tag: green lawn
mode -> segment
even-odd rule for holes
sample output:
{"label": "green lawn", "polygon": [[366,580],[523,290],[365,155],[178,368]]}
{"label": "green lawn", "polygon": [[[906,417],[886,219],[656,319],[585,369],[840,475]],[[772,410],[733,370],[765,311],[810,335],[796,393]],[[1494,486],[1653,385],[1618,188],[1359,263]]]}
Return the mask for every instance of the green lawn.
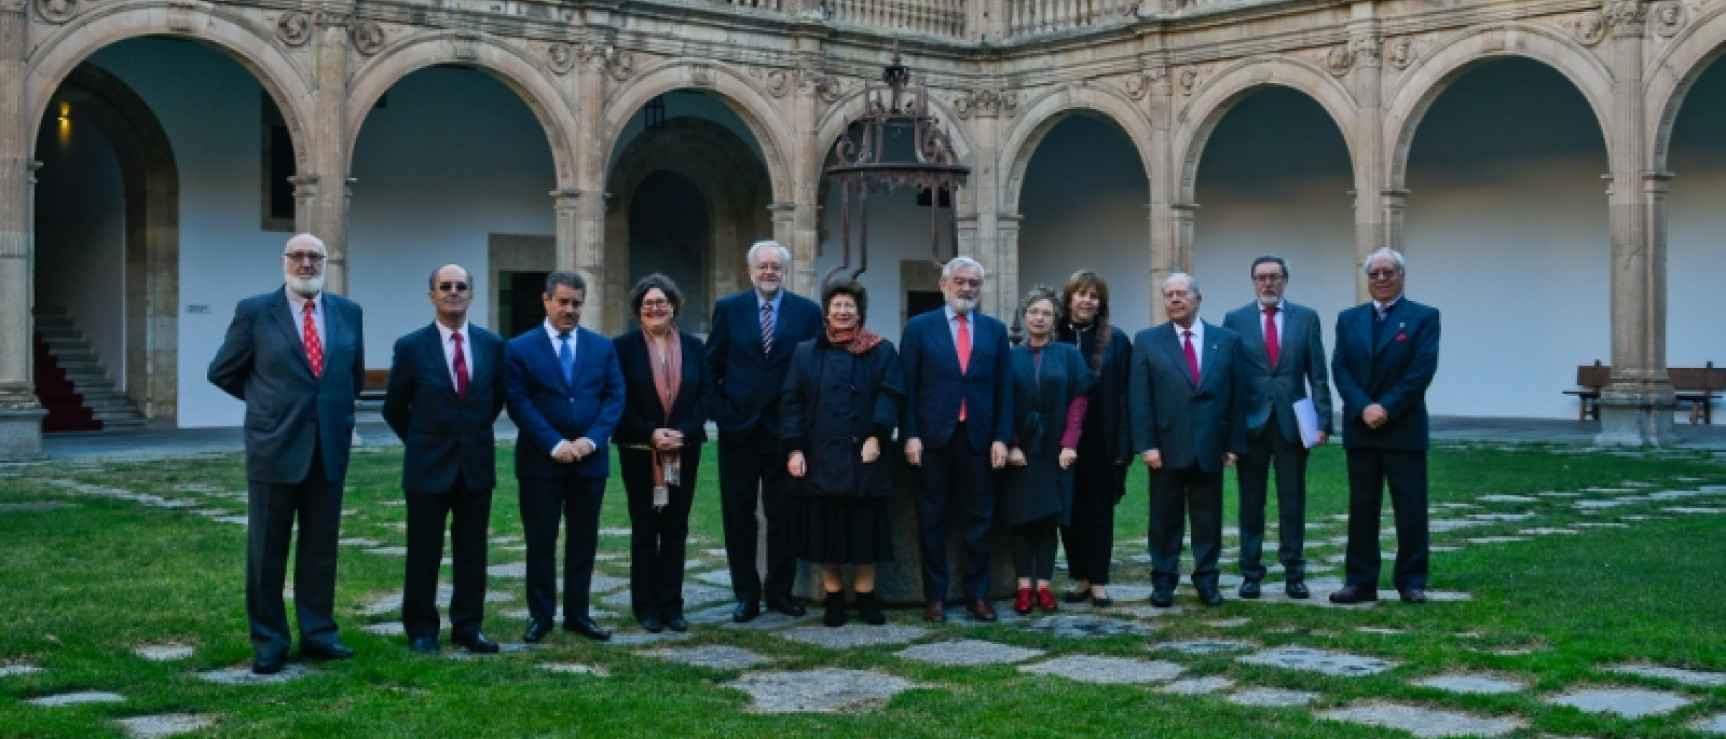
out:
{"label": "green lawn", "polygon": [[[1536,517],[1435,533],[1433,561],[1433,588],[1468,593],[1471,600],[1353,610],[1237,602],[1202,610],[1183,587],[1180,613],[1141,618],[1153,635],[1076,640],[1006,625],[936,627],[918,643],[969,637],[1047,650],[1049,656],[1088,654],[1175,661],[1191,676],[1225,676],[1241,687],[1280,687],[1319,694],[1311,708],[1247,708],[1221,696],[1171,696],[1148,687],[1101,686],[1021,673],[1014,666],[938,667],[897,658],[898,647],[833,650],[801,645],[760,632],[697,625],[687,641],[644,647],[592,644],[560,632],[538,651],[464,660],[413,656],[402,638],[371,635],[358,626],[394,621],[398,614],[363,615],[361,607],[400,589],[402,558],[341,549],[337,613],[357,660],[320,666],[316,677],[270,686],[224,686],[202,681],[195,672],[250,664],[243,608],[244,527],[127,500],[75,492],[47,480],[68,480],[185,500],[243,514],[245,485],[238,455],[160,462],[94,465],[52,464],[0,469],[0,664],[31,664],[43,671],[0,678],[0,736],[119,736],[115,718],[175,712],[213,715],[223,736],[703,735],[974,736],[1395,736],[1397,732],[1318,719],[1320,711],[1379,699],[1525,720],[1524,735],[1682,735],[1696,719],[1726,712],[1726,687],[1707,689],[1605,672],[1604,666],[1633,662],[1726,672],[1726,617],[1711,568],[1726,560],[1726,516],[1664,512],[1667,506],[1720,507],[1726,496],[1639,502],[1586,515],[1565,496],[1518,504],[1481,502],[1480,495],[1579,491],[1648,482],[1647,492],[1726,483],[1722,459],[1705,454],[1565,454],[1567,447],[1451,445],[1431,454],[1433,520],[1484,512],[1528,511]],[[847,715],[751,714],[747,694],[723,686],[742,672],[676,665],[642,654],[658,647],[729,644],[775,658],[763,671],[835,667],[878,670],[918,684],[877,710]],[[1221,638],[1332,649],[1394,661],[1398,667],[1369,677],[1342,678],[1240,664],[1229,654],[1198,657],[1146,650],[1158,641]],[[350,472],[343,535],[402,545],[398,450],[360,450]],[[1680,692],[1695,702],[1666,715],[1631,721],[1548,705],[1544,699],[1575,686],[1636,686]],[[1310,478],[1309,543],[1343,536],[1346,499],[1341,451],[1333,447],[1315,453]],[[1146,584],[1147,568],[1129,558],[1143,551],[1146,499],[1143,472],[1135,470],[1117,517],[1117,584]],[[711,446],[692,523],[692,554],[722,570],[723,560],[701,552],[722,546]],[[1529,689],[1505,695],[1456,695],[1410,685],[1423,677],[1457,670],[1525,681]],[[518,641],[523,623],[499,615],[523,606],[520,580],[493,578],[489,587],[517,594],[514,602],[488,605],[487,632],[501,641]],[[1624,522],[1626,528],[1591,528],[1514,543],[1467,545],[1465,539],[1581,522]],[[120,692],[126,702],[48,709],[21,703],[32,697],[79,690]],[[513,479],[494,497],[493,535],[520,535]],[[180,644],[197,648],[183,661],[149,662],[131,653],[141,644]],[[1308,552],[1319,577],[1340,577],[1340,544],[1313,544]],[[602,573],[627,576],[627,537],[604,537],[601,549],[622,555],[599,564]],[[602,526],[628,526],[621,486],[613,479]],[[552,673],[537,664],[572,661],[605,669],[608,677]],[[62,500],[72,507],[49,511],[6,511],[6,504]],[[494,564],[521,560],[501,543],[490,554]],[[918,624],[917,612],[896,611],[893,623]],[[1211,621],[1247,616],[1245,625],[1220,629]],[[502,449],[499,468],[508,474],[510,449]],[[1234,482],[1230,477],[1228,515],[1234,519]],[[1401,630],[1400,634],[1362,632],[1361,627]]]}

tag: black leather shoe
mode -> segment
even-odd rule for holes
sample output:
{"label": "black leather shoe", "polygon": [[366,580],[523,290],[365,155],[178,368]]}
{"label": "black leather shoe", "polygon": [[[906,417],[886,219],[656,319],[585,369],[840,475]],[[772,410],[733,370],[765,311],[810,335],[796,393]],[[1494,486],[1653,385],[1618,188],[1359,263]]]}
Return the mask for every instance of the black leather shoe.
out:
{"label": "black leather shoe", "polygon": [[680,613],[673,613],[665,619],[665,626],[672,631],[677,632],[686,632],[689,627],[688,623],[684,616]]}
{"label": "black leather shoe", "polygon": [[943,601],[938,600],[930,600],[926,602],[923,615],[924,620],[933,623],[943,623],[947,621]]}
{"label": "black leather shoe", "polygon": [[436,654],[441,650],[436,637],[415,637],[410,640],[409,648],[413,652],[419,654]]}
{"label": "black leather shoe", "polygon": [[824,604],[825,608],[823,622],[824,626],[836,628],[844,626],[847,621],[847,612],[845,594],[841,592],[826,593]]}
{"label": "black leather shoe", "polygon": [[499,652],[499,645],[490,639],[482,632],[475,632],[471,634],[454,634],[451,639],[452,643],[461,646],[471,653],[482,654],[491,654]]}
{"label": "black leather shoe", "polygon": [[1401,601],[1410,604],[1423,604],[1427,602],[1427,597],[1424,588],[1399,588],[1398,590]]}
{"label": "black leather shoe", "polygon": [[564,630],[576,633],[594,641],[610,641],[611,635],[609,631],[599,626],[587,616],[566,620],[563,626]]}
{"label": "black leather shoe", "polygon": [[1213,585],[1206,585],[1196,587],[1199,599],[1204,606],[1211,607],[1219,606],[1225,601],[1219,589]]}
{"label": "black leather shoe", "polygon": [[639,623],[644,630],[650,633],[661,633],[665,628],[665,624],[656,616],[644,616],[639,619]]}
{"label": "black leather shoe", "polygon": [[744,602],[739,602],[735,608],[732,616],[732,620],[737,623],[745,623],[753,620],[760,615],[760,606],[757,601],[751,600]]}
{"label": "black leather shoe", "polygon": [[800,617],[806,615],[806,609],[789,596],[769,597],[767,604],[769,609],[790,617]]}
{"label": "black leather shoe", "polygon": [[1340,604],[1352,604],[1376,602],[1378,598],[1376,588],[1360,585],[1348,585],[1329,595],[1329,602]]}
{"label": "black leather shoe", "polygon": [[552,623],[548,620],[543,621],[535,620],[530,623],[522,637],[524,642],[529,643],[541,643],[552,630]]}
{"label": "black leather shoe", "polygon": [[1065,593],[1062,597],[1062,601],[1069,604],[1076,604],[1085,603],[1091,600],[1090,590],[1087,588],[1082,590],[1078,589],[1071,590]]}
{"label": "black leather shoe", "polygon": [[1303,600],[1310,598],[1310,591],[1303,581],[1292,581],[1285,584],[1285,593],[1289,598]]}
{"label": "black leather shoe", "polygon": [[1154,586],[1150,601],[1152,606],[1158,608],[1170,608],[1173,604],[1173,597],[1172,588],[1165,586]]}
{"label": "black leather shoe", "polygon": [[260,675],[269,675],[279,673],[286,665],[286,655],[282,652],[271,652],[273,653],[255,655],[252,667],[252,673]]}
{"label": "black leather shoe", "polygon": [[880,607],[880,603],[876,600],[872,591],[855,593],[857,606],[860,616],[864,623],[874,626],[879,626],[886,624],[886,618]]}
{"label": "black leather shoe", "polygon": [[300,656],[304,659],[315,661],[330,661],[351,659],[355,654],[354,650],[337,641],[326,644],[308,643],[302,643],[300,650]]}
{"label": "black leather shoe", "polygon": [[1098,596],[1093,593],[1090,598],[1092,606],[1100,608],[1112,606],[1114,602],[1112,598],[1108,596],[1105,589],[1104,595]]}
{"label": "black leather shoe", "polygon": [[992,605],[986,599],[978,598],[970,598],[967,604],[967,610],[974,621],[983,622],[997,622],[998,617]]}
{"label": "black leather shoe", "polygon": [[1259,580],[1255,579],[1248,579],[1243,581],[1239,588],[1239,598],[1251,600],[1260,598],[1261,594],[1261,586]]}

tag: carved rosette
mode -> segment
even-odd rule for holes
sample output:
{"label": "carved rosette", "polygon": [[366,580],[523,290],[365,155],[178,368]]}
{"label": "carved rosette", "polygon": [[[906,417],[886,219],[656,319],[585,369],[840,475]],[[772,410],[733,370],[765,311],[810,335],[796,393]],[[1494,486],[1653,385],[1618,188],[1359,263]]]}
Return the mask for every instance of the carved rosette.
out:
{"label": "carved rosette", "polygon": [[[77,14],[79,9],[76,0],[39,0],[36,4],[38,15],[46,22],[58,24],[67,22]],[[12,9],[8,3],[8,10]]]}
{"label": "carved rosette", "polygon": [[765,73],[764,88],[772,97],[783,98],[789,91],[791,87],[790,76],[783,70],[776,69]]}
{"label": "carved rosette", "polygon": [[964,91],[954,98],[952,103],[959,118],[966,119],[973,117],[982,118],[995,118],[1004,115],[1010,117],[1016,112],[1018,104],[1017,96],[1011,92],[994,89],[985,89],[974,91]]}
{"label": "carved rosette", "polygon": [[1178,84],[1181,90],[1182,94],[1191,96],[1202,78],[1202,71],[1198,66],[1189,64],[1180,69],[1178,77]]}
{"label": "carved rosette", "polygon": [[1663,0],[1652,9],[1653,29],[1654,34],[1663,38],[1668,38],[1676,34],[1684,27],[1688,20],[1688,10],[1681,0]]}
{"label": "carved rosette", "polygon": [[1340,77],[1346,75],[1353,66],[1355,59],[1349,44],[1335,44],[1325,52],[1324,63],[1327,70],[1334,76]]}
{"label": "carved rosette", "polygon": [[1650,7],[1641,0],[1605,0],[1601,11],[1606,26],[1613,31],[1615,35],[1625,36],[1630,35],[1639,35],[1644,31]]}
{"label": "carved rosette", "polygon": [[356,50],[368,56],[374,55],[383,49],[386,42],[386,37],[384,29],[377,21],[367,20],[358,23],[353,29],[353,43]]}
{"label": "carved rosette", "polygon": [[1587,46],[1593,46],[1601,41],[1605,36],[1607,25],[1604,15],[1598,11],[1586,11],[1575,18],[1563,23],[1567,30],[1581,43]]}
{"label": "carved rosette", "polygon": [[545,57],[549,68],[557,75],[564,75],[573,70],[576,63],[576,55],[574,47],[566,42],[553,42],[548,44],[545,50]]}
{"label": "carved rosette", "polygon": [[1404,70],[1412,64],[1416,57],[1415,43],[1411,37],[1404,36],[1391,39],[1386,43],[1384,52],[1386,59],[1392,67],[1398,70]]}
{"label": "carved rosette", "polygon": [[291,47],[299,47],[304,45],[310,40],[312,33],[312,21],[310,16],[303,12],[289,12],[281,15],[278,19],[276,26],[276,36],[285,45]]}

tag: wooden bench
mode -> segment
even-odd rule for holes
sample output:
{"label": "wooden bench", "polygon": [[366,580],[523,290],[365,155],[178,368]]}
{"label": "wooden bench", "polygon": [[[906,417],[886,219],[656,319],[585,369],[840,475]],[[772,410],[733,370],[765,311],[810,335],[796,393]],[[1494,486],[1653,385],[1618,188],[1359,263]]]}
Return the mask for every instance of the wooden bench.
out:
{"label": "wooden bench", "polygon": [[1726,388],[1726,368],[1715,368],[1713,362],[1708,362],[1705,368],[1669,368],[1668,373],[1679,403],[1690,403],[1690,423],[1694,425],[1698,422],[1711,425],[1712,402],[1721,396],[1722,390]]}
{"label": "wooden bench", "polygon": [[1598,400],[1602,389],[1610,383],[1610,367],[1602,365],[1597,359],[1593,365],[1582,365],[1577,368],[1576,388],[1562,391],[1565,394],[1578,396],[1580,404],[1578,421],[1599,420]]}
{"label": "wooden bench", "polygon": [[386,369],[366,369],[363,384],[356,403],[365,404],[380,404],[385,400],[390,370]]}

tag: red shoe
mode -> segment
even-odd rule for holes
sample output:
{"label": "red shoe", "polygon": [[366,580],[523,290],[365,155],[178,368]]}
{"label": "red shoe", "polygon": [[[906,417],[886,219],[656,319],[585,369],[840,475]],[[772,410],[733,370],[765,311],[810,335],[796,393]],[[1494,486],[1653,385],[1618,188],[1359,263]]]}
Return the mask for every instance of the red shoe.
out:
{"label": "red shoe", "polygon": [[1037,602],[1038,608],[1045,612],[1054,612],[1058,608],[1057,603],[1050,589],[1046,588],[1042,588],[1037,591]]}
{"label": "red shoe", "polygon": [[1028,588],[1019,588],[1013,607],[1014,611],[1022,615],[1026,615],[1032,612],[1032,591]]}

